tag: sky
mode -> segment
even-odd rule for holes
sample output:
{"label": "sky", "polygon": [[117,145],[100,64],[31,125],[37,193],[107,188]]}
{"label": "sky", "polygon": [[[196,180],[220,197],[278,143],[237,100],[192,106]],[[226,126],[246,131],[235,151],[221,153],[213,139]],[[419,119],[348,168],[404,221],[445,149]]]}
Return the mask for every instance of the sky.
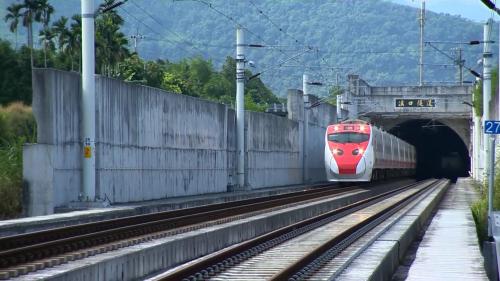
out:
{"label": "sky", "polygon": [[[441,13],[446,13],[454,15],[459,15],[465,18],[478,22],[484,22],[487,18],[491,16],[491,11],[479,0],[425,0],[426,4],[426,9],[436,12]],[[392,2],[405,5],[416,7],[420,7],[421,3],[421,0],[389,0]],[[500,0],[498,1],[492,1],[497,2],[500,6]],[[498,16],[496,16],[494,20],[498,20]]]}

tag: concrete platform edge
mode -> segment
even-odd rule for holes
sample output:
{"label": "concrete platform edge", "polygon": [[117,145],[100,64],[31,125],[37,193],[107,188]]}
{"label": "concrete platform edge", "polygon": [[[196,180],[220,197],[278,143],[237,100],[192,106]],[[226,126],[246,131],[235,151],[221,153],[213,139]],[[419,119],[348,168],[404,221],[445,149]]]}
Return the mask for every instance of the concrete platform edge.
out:
{"label": "concrete platform edge", "polygon": [[78,280],[82,281],[93,280],[136,280],[165,270],[224,248],[295,222],[356,201],[370,195],[371,192],[361,192],[353,195],[346,195],[339,198],[333,198],[321,203],[308,206],[295,207],[287,212],[281,210],[271,215],[269,213],[225,224],[198,230],[173,237],[169,237],[110,252],[68,264],[22,276],[15,280],[55,280],[59,281]]}
{"label": "concrete platform edge", "polygon": [[[448,182],[444,188],[443,187],[419,215],[404,215],[407,216],[413,216],[414,220],[407,229],[403,232],[397,240],[393,240],[395,244],[385,255],[380,263],[372,273],[369,280],[373,281],[382,280],[391,280],[393,274],[394,274],[404,258],[407,250],[416,238],[418,234],[423,228],[427,222],[431,217],[432,213],[440,203],[449,187],[450,183]],[[381,238],[376,241],[388,241]]]}
{"label": "concrete platform edge", "polygon": [[28,217],[16,219],[0,221],[0,237],[44,230],[53,228],[93,222],[130,216],[177,209],[224,202],[260,197],[268,196],[307,189],[314,189],[326,183],[318,183],[305,186],[305,185],[286,186],[248,191],[243,191],[228,193],[222,193],[172,198],[165,200],[159,200],[151,202],[144,202],[140,204],[121,205],[117,205],[106,208],[101,208],[84,210],[80,210],[43,216]]}

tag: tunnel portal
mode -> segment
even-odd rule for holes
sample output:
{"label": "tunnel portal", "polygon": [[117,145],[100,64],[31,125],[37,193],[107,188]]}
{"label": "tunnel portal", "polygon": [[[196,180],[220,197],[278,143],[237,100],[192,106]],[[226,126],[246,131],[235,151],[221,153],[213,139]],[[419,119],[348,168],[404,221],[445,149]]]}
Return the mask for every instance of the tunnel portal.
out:
{"label": "tunnel portal", "polygon": [[454,180],[458,177],[468,176],[470,169],[470,157],[466,146],[458,134],[449,127],[437,121],[426,119],[421,119],[417,120],[411,120],[403,122],[388,131],[393,134],[415,146],[417,153],[417,166],[416,175],[418,179],[433,178],[440,178],[444,177]]}

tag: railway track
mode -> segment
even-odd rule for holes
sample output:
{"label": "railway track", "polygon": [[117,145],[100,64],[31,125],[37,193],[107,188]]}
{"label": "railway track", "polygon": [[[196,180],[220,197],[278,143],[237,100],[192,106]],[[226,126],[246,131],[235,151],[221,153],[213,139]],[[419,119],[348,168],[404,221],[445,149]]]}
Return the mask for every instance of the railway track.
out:
{"label": "railway track", "polygon": [[323,187],[296,192],[271,196],[264,198],[256,198],[202,206],[143,215],[134,216],[77,225],[0,238],[0,279],[6,279],[74,260],[80,259],[113,250],[160,238],[185,232],[215,224],[219,224],[275,209],[284,208],[332,196],[344,194],[359,190],[359,186],[332,189],[331,185]]}
{"label": "railway track", "polygon": [[197,260],[153,278],[151,280],[161,281],[180,280],[187,281],[204,280],[315,280],[312,276],[328,262],[356,240],[411,202],[427,190],[441,183],[439,180],[428,180],[406,186],[368,198],[307,220],[282,228]]}

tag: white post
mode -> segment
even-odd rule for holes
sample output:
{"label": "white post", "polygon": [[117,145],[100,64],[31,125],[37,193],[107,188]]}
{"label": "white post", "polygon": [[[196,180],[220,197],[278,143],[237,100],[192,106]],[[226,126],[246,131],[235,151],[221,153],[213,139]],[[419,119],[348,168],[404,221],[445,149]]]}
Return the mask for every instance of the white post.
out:
{"label": "white post", "polygon": [[[483,154],[483,147],[481,143],[482,135],[482,131],[481,118],[476,111],[475,106],[472,107],[473,123],[473,161],[474,173],[473,175],[475,180],[481,181],[483,174],[483,170],[482,166],[484,163],[482,159]],[[480,102],[480,100],[476,100],[474,94],[472,96],[473,105]],[[482,83],[482,80],[480,78],[476,78],[476,87],[479,87],[479,83]]]}
{"label": "white post", "polygon": [[82,93],[83,141],[83,200],[88,201],[94,201],[96,197],[95,178],[96,175],[95,170],[95,76],[94,78],[95,70],[94,21],[94,0],[81,0],[82,26]]}
{"label": "white post", "polygon": [[488,161],[489,161],[488,172],[489,177],[488,178],[488,236],[491,237],[493,236],[492,229],[492,217],[493,209],[494,187],[494,182],[495,172],[494,168],[495,164],[495,137],[496,136],[492,135],[485,138],[489,142],[486,146],[490,145],[490,153]]}
{"label": "white post", "polygon": [[337,123],[339,123],[342,119],[342,111],[341,109],[342,95],[337,95],[336,100],[336,105]]}
{"label": "white post", "polygon": [[309,119],[309,98],[307,89],[307,85],[309,81],[308,75],[307,74],[303,74],[303,91],[304,113],[304,127],[303,150],[303,182],[306,183],[309,181],[308,168],[308,152],[307,154],[308,146],[308,141]]}
{"label": "white post", "polygon": [[244,107],[244,96],[245,70],[244,41],[244,37],[243,30],[239,27],[237,28],[236,37],[237,37],[236,42],[237,49],[236,50],[236,116],[237,138],[237,147],[238,163],[237,168],[238,184],[240,188],[245,188],[245,159],[244,142],[245,144],[244,135],[245,124]]}
{"label": "white post", "polygon": [[420,45],[419,66],[419,86],[423,86],[424,74],[424,63],[423,59],[424,43],[424,36],[425,16],[425,0],[422,0],[421,4],[420,19]]}
{"label": "white post", "polygon": [[[491,36],[492,19],[489,19],[484,26],[484,33],[483,38],[484,44],[483,57],[483,118],[482,122],[483,126],[485,121],[490,119],[490,111],[491,89],[491,62],[492,55],[489,41],[491,40],[490,34]],[[482,135],[483,139],[483,162],[484,160],[483,168],[486,175],[484,179],[488,179],[489,168],[488,164],[490,151],[488,143],[488,136],[483,133]]]}
{"label": "white post", "polygon": [[481,151],[482,151],[480,142],[481,134],[481,118],[477,116],[475,110],[473,110],[473,115],[474,121],[473,126],[473,169],[474,167],[473,173],[474,179],[479,180],[480,180],[482,175],[481,168],[482,163],[481,160]]}

